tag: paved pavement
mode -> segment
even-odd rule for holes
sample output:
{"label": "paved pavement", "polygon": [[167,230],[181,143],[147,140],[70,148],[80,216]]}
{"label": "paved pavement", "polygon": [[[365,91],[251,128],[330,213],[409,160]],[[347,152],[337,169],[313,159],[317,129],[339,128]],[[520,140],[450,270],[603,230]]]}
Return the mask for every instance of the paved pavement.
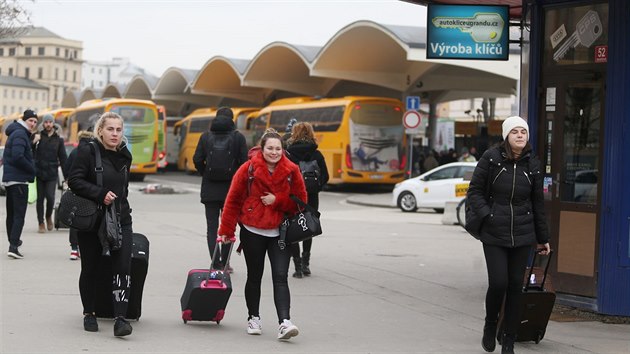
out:
{"label": "paved pavement", "polygon": [[[262,336],[245,335],[246,308],[243,293],[246,273],[243,257],[234,256],[233,294],[221,325],[206,323],[181,323],[179,302],[187,270],[207,265],[208,254],[205,245],[205,222],[196,186],[176,186],[189,193],[170,195],[149,195],[138,192],[139,184],[134,184],[131,191],[135,230],[149,235],[151,242],[150,266],[145,289],[142,319],[132,323],[135,333],[123,339],[112,337],[112,321],[99,320],[101,330],[97,333],[83,332],[77,282],[81,264],[68,260],[67,231],[63,230],[42,234],[37,234],[34,207],[29,206],[22,250],[26,259],[12,260],[0,255],[1,294],[0,351],[6,353],[132,352],[136,353],[223,352],[302,353],[481,353],[480,340],[483,321],[483,299],[485,288],[485,266],[479,244],[456,226],[441,225],[441,215],[432,212],[404,213],[388,206],[389,194],[355,195],[327,192],[321,194],[325,232],[314,244],[313,276],[307,279],[290,279],[293,317],[302,334],[287,343],[277,342],[275,315],[269,270],[264,274],[261,304],[264,332]],[[630,326],[587,322],[552,322],[545,338],[540,344],[520,343],[515,347],[518,353],[556,352],[561,353],[630,353]],[[4,198],[0,198],[0,219],[5,220],[6,214]],[[0,233],[6,234],[4,222],[0,222]]]}

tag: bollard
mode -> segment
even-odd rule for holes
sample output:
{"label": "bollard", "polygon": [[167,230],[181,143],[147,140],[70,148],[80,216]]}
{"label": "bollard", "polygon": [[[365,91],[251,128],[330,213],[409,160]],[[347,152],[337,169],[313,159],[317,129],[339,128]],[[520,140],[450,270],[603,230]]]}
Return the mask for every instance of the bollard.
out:
{"label": "bollard", "polygon": [[442,224],[449,225],[459,224],[458,223],[456,213],[456,208],[459,203],[459,201],[450,201],[445,203],[444,212],[442,218]]}

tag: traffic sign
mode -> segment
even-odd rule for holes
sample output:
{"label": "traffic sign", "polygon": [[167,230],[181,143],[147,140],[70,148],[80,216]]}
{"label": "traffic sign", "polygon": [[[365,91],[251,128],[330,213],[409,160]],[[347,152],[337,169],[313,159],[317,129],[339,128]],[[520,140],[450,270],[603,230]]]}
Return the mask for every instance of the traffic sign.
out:
{"label": "traffic sign", "polygon": [[420,97],[418,96],[407,96],[406,99],[406,110],[408,111],[412,110],[419,111],[420,109]]}
{"label": "traffic sign", "polygon": [[406,128],[410,129],[414,129],[419,127],[421,123],[421,116],[419,112],[414,110],[409,110],[404,113],[403,118],[403,124]]}

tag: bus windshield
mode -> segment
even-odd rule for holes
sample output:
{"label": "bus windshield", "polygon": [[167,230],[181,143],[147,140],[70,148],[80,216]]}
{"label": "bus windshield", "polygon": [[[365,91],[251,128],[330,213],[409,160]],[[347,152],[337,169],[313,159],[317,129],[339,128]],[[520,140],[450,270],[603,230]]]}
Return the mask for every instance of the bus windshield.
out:
{"label": "bus windshield", "polygon": [[312,124],[315,132],[336,132],[342,123],[345,106],[332,106],[330,107],[323,107],[296,109],[274,110],[271,114],[271,119],[270,126],[280,132],[284,131],[291,118],[295,118],[299,122],[308,122]]}
{"label": "bus windshield", "polygon": [[355,170],[386,172],[397,171],[401,169],[401,159],[403,148],[403,139],[402,112],[400,108],[391,104],[365,103],[356,102],[350,111],[350,145],[352,153],[352,165]]}

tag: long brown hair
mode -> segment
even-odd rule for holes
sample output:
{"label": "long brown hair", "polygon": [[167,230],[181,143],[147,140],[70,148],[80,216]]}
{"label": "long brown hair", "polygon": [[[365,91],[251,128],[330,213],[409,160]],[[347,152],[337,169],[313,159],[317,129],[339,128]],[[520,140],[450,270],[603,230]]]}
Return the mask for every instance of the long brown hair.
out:
{"label": "long brown hair", "polygon": [[288,140],[288,145],[290,145],[297,141],[305,141],[315,143],[314,130],[311,124],[307,122],[300,122],[293,125],[292,129],[291,136]]}

